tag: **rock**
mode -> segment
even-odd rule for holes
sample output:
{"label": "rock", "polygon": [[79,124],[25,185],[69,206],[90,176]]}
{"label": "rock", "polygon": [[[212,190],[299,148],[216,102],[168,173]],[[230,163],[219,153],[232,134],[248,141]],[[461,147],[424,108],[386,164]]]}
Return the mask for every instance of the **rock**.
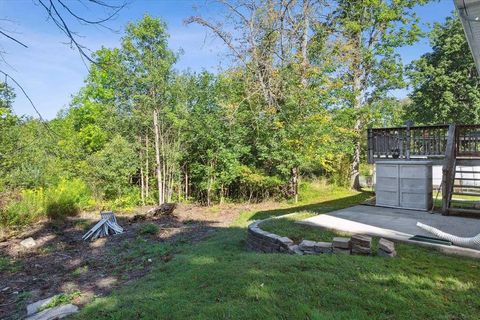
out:
{"label": "rock", "polygon": [[299,244],[299,248],[304,251],[306,250],[310,251],[314,251],[314,250],[316,243],[316,242],[308,240],[304,240]]}
{"label": "rock", "polygon": [[291,245],[293,246],[289,246],[289,253],[293,254],[302,255],[303,255],[303,251],[301,250],[300,249],[298,245]]}
{"label": "rock", "polygon": [[72,304],[65,304],[67,305],[63,305],[56,307],[44,310],[28,317],[24,320],[48,320],[61,319],[65,317],[74,313],[78,312],[78,307]]}
{"label": "rock", "polygon": [[395,246],[394,242],[388,240],[383,238],[382,237],[379,241],[379,249],[385,251],[383,252],[390,253],[395,252]]}
{"label": "rock", "polygon": [[362,247],[371,248],[372,237],[366,235],[356,234],[351,237],[351,243],[352,247],[356,245]]}
{"label": "rock", "polygon": [[316,252],[323,253],[332,253],[332,243],[330,242],[317,242],[314,248]]}
{"label": "rock", "polygon": [[294,244],[293,240],[289,239],[291,238],[285,237],[281,237],[277,239],[279,240],[278,241],[283,245],[288,247],[289,246]]}
{"label": "rock", "polygon": [[303,250],[303,253],[306,255],[317,255],[320,253],[312,250]]}
{"label": "rock", "polygon": [[336,248],[346,249],[350,249],[350,238],[340,237],[334,237],[333,240],[333,247]]}
{"label": "rock", "polygon": [[350,249],[346,249],[334,247],[333,249],[333,253],[338,254],[348,254],[349,256],[350,252]]}
{"label": "rock", "polygon": [[396,256],[396,251],[390,252],[391,253],[387,252],[383,251],[384,250],[379,249],[377,253],[378,255],[379,256],[384,257],[388,257],[392,258]]}
{"label": "rock", "polygon": [[33,247],[37,245],[36,244],[35,240],[31,237],[29,237],[20,242],[20,245],[28,249]]}
{"label": "rock", "polygon": [[38,312],[41,308],[49,303],[54,298],[52,297],[44,299],[43,299],[28,305],[27,306],[27,315],[29,316]]}
{"label": "rock", "polygon": [[354,245],[356,246],[352,246],[351,253],[355,255],[370,255],[371,253],[371,248],[369,247],[365,247]]}

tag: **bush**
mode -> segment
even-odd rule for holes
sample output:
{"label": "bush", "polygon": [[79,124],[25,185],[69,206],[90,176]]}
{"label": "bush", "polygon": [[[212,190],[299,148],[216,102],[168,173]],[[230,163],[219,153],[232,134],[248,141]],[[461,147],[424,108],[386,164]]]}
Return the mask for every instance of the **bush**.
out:
{"label": "bush", "polygon": [[44,213],[45,197],[45,193],[43,188],[33,190],[23,190],[20,194],[20,199],[10,202],[5,208],[0,210],[0,223],[4,226],[19,226],[26,225],[38,219]]}
{"label": "bush", "polygon": [[62,179],[57,185],[46,188],[40,188],[33,190],[23,190],[20,194],[19,199],[13,201],[6,205],[5,209],[0,209],[0,224],[4,226],[20,226],[29,224],[45,216],[52,218],[58,218],[75,215],[83,208],[89,205],[91,200],[91,194],[85,183],[79,179],[74,179],[70,180]]}
{"label": "bush", "polygon": [[120,196],[119,195],[116,199],[107,202],[107,206],[113,210],[124,210],[128,211],[128,209],[130,209],[139,205],[142,203],[141,198],[140,192],[138,188],[130,188],[129,190]]}
{"label": "bush", "polygon": [[155,234],[159,231],[159,227],[155,224],[151,223],[146,223],[141,226],[139,230],[139,233],[144,235],[149,234]]}
{"label": "bush", "polygon": [[46,204],[45,211],[47,216],[51,218],[62,218],[68,216],[73,216],[79,213],[82,208],[88,205],[91,195],[85,183],[79,179],[67,180],[64,179],[56,186],[46,189]]}

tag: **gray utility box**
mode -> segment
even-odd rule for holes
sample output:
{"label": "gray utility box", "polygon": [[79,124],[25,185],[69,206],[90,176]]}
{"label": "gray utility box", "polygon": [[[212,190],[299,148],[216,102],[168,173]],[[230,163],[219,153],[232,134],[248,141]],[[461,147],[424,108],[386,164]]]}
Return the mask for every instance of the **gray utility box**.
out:
{"label": "gray utility box", "polygon": [[382,206],[411,209],[424,210],[430,210],[432,206],[432,162],[426,161],[392,160],[390,161],[386,160],[384,161],[376,161],[376,183],[375,187],[376,197],[376,204]]}

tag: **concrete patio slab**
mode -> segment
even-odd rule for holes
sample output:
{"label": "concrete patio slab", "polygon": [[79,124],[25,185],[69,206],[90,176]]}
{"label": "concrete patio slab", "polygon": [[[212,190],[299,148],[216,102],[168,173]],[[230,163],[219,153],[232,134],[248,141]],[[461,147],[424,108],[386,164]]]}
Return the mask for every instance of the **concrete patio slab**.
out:
{"label": "concrete patio slab", "polygon": [[316,216],[297,222],[298,223],[353,234],[357,233],[368,234],[372,236],[383,237],[392,240],[415,244],[436,249],[446,253],[471,257],[480,258],[480,251],[462,247],[441,245],[409,240],[413,235],[421,235],[432,236],[432,235],[417,227],[415,223],[420,222],[432,226],[448,233],[464,237],[471,237],[480,233],[480,219],[467,218],[463,217],[444,216],[440,214],[431,214],[424,211],[408,210],[380,207],[360,205]]}

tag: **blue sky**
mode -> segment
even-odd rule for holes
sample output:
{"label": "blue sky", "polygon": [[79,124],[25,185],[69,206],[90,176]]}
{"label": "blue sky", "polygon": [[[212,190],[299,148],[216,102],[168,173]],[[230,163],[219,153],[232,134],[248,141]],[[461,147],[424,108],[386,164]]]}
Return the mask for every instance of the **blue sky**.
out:
{"label": "blue sky", "polygon": [[[0,19],[9,19],[7,23],[2,22],[2,27],[15,32],[16,37],[27,44],[29,48],[24,48],[4,38],[0,38],[0,46],[9,65],[0,62],[0,68],[13,76],[26,90],[45,119],[52,119],[60,109],[68,106],[72,95],[80,89],[88,72],[87,68],[76,50],[70,48],[65,37],[51,22],[46,20],[46,15],[35,0],[0,0]],[[196,25],[184,25],[183,20],[189,16],[201,13],[214,14],[216,10],[205,6],[205,1],[181,0],[130,0],[127,8],[123,9],[115,19],[106,25],[119,32],[117,33],[98,27],[76,25],[72,28],[82,36],[80,42],[94,52],[102,46],[113,47],[118,46],[125,24],[139,19],[146,13],[159,17],[167,23],[170,36],[169,46],[175,51],[183,49],[183,54],[175,67],[179,70],[190,69],[194,71],[216,71],[219,67],[228,65],[225,56],[226,50],[219,41],[207,36],[205,29]],[[454,10],[453,0],[441,0],[415,9],[422,23],[441,22]],[[424,39],[413,46],[401,48],[398,50],[406,64],[429,50],[428,40]],[[17,98],[13,105],[16,114],[37,116],[28,101],[17,89]],[[408,91],[402,90],[395,93],[400,97],[405,96]],[[99,11],[88,15],[101,17],[105,15]]]}

